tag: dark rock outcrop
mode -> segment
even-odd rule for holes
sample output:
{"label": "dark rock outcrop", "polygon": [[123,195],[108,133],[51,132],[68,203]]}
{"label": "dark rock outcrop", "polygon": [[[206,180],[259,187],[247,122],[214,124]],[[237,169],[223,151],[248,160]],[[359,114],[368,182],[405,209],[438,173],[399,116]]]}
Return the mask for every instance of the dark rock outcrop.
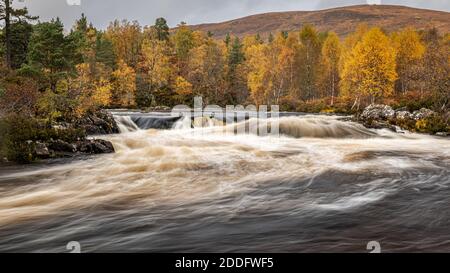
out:
{"label": "dark rock outcrop", "polygon": [[44,159],[49,158],[51,155],[49,150],[46,144],[44,143],[37,142],[35,145],[35,152],[37,157]]}
{"label": "dark rock outcrop", "polygon": [[80,142],[77,143],[77,147],[79,152],[87,154],[97,154],[114,153],[115,151],[113,146],[111,142],[99,139],[94,139],[96,140],[88,140]]}
{"label": "dark rock outcrop", "polygon": [[48,146],[49,149],[53,151],[58,152],[75,153],[77,150],[76,146],[73,144],[68,143],[61,140],[54,140],[56,141],[51,141]]}
{"label": "dark rock outcrop", "polygon": [[87,135],[95,135],[114,134],[119,133],[119,129],[112,115],[108,111],[102,110],[92,114],[88,115],[75,123],[75,126],[85,130]]}
{"label": "dark rock outcrop", "polygon": [[52,141],[47,143],[38,142],[34,143],[34,153],[36,158],[45,159],[51,158],[70,157],[81,155],[101,154],[114,153],[115,151],[113,146],[111,142],[105,140],[97,139],[85,139],[87,140],[78,141],[74,144],[65,142],[61,140]]}

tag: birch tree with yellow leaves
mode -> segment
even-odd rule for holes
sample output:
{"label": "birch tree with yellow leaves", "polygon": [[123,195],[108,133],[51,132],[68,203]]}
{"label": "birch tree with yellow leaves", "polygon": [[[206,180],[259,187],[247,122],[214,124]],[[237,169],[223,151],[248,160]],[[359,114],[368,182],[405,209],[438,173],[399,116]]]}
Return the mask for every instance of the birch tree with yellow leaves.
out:
{"label": "birch tree with yellow leaves", "polygon": [[359,105],[362,98],[369,98],[371,103],[375,103],[375,99],[393,94],[395,82],[397,78],[396,65],[396,53],[395,48],[391,45],[390,40],[379,28],[373,28],[365,34],[360,42],[358,42],[344,62],[342,74],[343,87],[349,95],[355,99],[353,107],[357,106],[359,110]]}
{"label": "birch tree with yellow leaves", "polygon": [[118,64],[118,68],[112,72],[112,104],[117,105],[123,107],[130,107],[135,105],[136,79],[136,74],[134,70],[126,64],[123,60],[119,60]]}
{"label": "birch tree with yellow leaves", "polygon": [[392,34],[392,40],[397,52],[397,70],[399,77],[399,81],[401,92],[404,93],[410,90],[410,83],[413,77],[414,69],[415,65],[423,58],[425,51],[425,46],[422,42],[417,32],[411,28],[407,28],[402,31]]}

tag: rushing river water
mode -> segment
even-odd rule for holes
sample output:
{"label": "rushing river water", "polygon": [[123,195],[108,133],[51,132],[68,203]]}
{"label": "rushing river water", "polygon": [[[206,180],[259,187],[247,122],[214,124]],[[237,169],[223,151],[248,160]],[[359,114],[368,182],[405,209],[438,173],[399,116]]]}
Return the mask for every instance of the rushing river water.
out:
{"label": "rushing river water", "polygon": [[101,137],[114,143],[116,153],[67,162],[0,169],[0,252],[67,252],[66,243],[78,240],[83,252],[348,252],[367,252],[366,246],[369,241],[379,241],[383,252],[450,251],[450,139],[408,133],[399,134],[383,130],[371,130],[336,117],[298,115],[281,117],[279,125],[281,137],[223,133],[250,124],[251,120],[235,125],[224,126],[215,119],[195,120],[212,126],[203,130],[185,125],[186,119],[172,118],[163,114],[141,115],[122,113],[116,115],[122,134]]}

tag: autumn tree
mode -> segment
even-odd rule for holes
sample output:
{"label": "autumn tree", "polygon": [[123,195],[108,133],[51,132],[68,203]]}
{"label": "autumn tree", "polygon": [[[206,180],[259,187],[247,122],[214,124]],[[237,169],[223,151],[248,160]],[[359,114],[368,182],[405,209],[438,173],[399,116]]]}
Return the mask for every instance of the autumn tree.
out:
{"label": "autumn tree", "polygon": [[249,47],[246,52],[247,58],[247,64],[249,68],[248,79],[248,86],[250,93],[252,99],[257,106],[267,104],[268,98],[269,93],[273,86],[273,82],[271,81],[270,70],[270,59],[267,55],[268,51],[268,45],[260,44],[256,44]]}
{"label": "autumn tree", "polygon": [[143,41],[141,52],[142,52],[142,58],[139,67],[141,71],[145,74],[145,78],[148,88],[143,88],[137,91],[137,97],[139,104],[150,104],[153,99],[153,93],[165,86],[169,85],[173,70],[170,60],[170,49],[166,41],[157,39],[147,39]]}
{"label": "autumn tree", "polygon": [[360,42],[358,42],[344,62],[344,66],[342,76],[342,87],[345,93],[355,98],[355,106],[359,106],[361,97],[366,96],[370,97],[372,104],[376,98],[390,95],[393,93],[395,80],[397,79],[396,66],[396,55],[394,47],[392,46],[388,37],[378,28],[373,28],[365,34]]}
{"label": "autumn tree", "polygon": [[392,36],[393,43],[396,49],[397,55],[397,71],[399,78],[400,88],[403,93],[410,90],[410,83],[413,79],[414,75],[414,69],[418,63],[422,58],[425,52],[425,47],[416,31],[410,28],[408,28],[396,33],[395,32]]}
{"label": "autumn tree", "polygon": [[80,117],[84,115],[86,112],[110,105],[112,94],[111,95],[112,85],[109,80],[109,77],[111,73],[109,69],[102,63],[97,63],[95,70],[93,70],[90,63],[83,63],[76,65],[77,77],[70,81],[70,85],[68,90],[74,98],[75,107],[73,110],[76,116]]}
{"label": "autumn tree", "polygon": [[142,37],[141,28],[138,22],[130,22],[125,20],[121,22],[117,20],[109,25],[105,34],[107,39],[110,40],[113,46],[114,52],[118,60],[123,60],[126,64],[134,69],[136,69],[139,61],[140,51],[142,43]]}
{"label": "autumn tree", "polygon": [[339,38],[336,33],[330,32],[327,37],[323,45],[322,50],[322,63],[324,67],[325,76],[326,88],[331,99],[331,105],[335,104],[334,103],[334,98],[337,93],[339,81],[339,65],[341,54],[341,47],[340,43]]}
{"label": "autumn tree", "polygon": [[223,103],[225,72],[225,65],[226,59],[224,55],[225,47],[226,46],[219,43],[208,37],[203,44],[191,50],[191,56],[188,67],[189,67],[188,79],[193,85],[193,93],[196,95],[202,96],[206,104],[216,103]]}
{"label": "autumn tree", "polygon": [[320,62],[321,46],[318,34],[314,27],[309,25],[305,25],[300,32],[300,39],[301,45],[299,53],[298,65],[299,69],[299,78],[300,98],[306,100],[313,99],[317,94],[317,85],[319,64]]}
{"label": "autumn tree", "polygon": [[423,38],[426,44],[426,51],[422,61],[422,65],[421,72],[419,76],[419,82],[424,83],[422,95],[426,94],[433,98],[435,102],[435,108],[441,110],[448,109],[450,101],[450,50],[449,52],[450,44],[450,35],[440,36],[436,29],[430,29],[424,33]]}
{"label": "autumn tree", "polygon": [[195,47],[194,37],[193,33],[186,24],[182,22],[182,23],[178,25],[178,28],[176,32],[173,37],[173,42],[176,54],[179,71],[180,75],[185,76],[187,75],[187,69],[189,54],[190,50]]}
{"label": "autumn tree", "polygon": [[112,72],[112,104],[117,106],[128,107],[134,106],[135,102],[136,80],[136,74],[132,67],[128,66],[125,61],[119,59],[117,70]]}

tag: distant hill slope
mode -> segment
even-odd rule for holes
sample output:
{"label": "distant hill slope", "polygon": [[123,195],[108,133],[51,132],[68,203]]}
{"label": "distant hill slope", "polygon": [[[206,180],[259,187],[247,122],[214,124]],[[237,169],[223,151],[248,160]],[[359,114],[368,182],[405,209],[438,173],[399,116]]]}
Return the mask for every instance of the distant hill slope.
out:
{"label": "distant hill slope", "polygon": [[220,23],[195,25],[191,26],[193,30],[211,31],[217,39],[225,37],[227,33],[231,33],[240,37],[247,35],[261,34],[263,37],[267,37],[269,33],[276,33],[283,30],[291,31],[300,29],[304,24],[308,23],[314,25],[320,31],[335,31],[339,36],[343,37],[354,31],[359,24],[366,23],[370,26],[378,26],[390,31],[399,29],[410,26],[419,29],[435,27],[442,33],[446,33],[450,32],[450,13],[448,12],[412,8],[403,6],[381,5],[359,5],[316,11],[302,11],[278,12],[255,15]]}

